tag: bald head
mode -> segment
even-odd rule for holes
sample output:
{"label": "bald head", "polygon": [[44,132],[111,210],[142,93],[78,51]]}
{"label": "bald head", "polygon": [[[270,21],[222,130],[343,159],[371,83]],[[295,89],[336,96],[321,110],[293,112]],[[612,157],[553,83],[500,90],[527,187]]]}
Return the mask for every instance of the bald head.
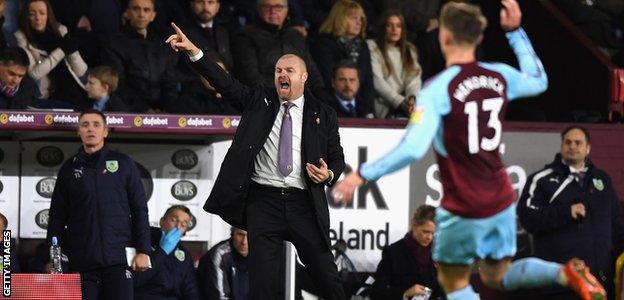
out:
{"label": "bald head", "polygon": [[282,56],[281,56],[276,64],[276,66],[282,60],[292,60],[296,62],[300,65],[300,67],[303,72],[307,72],[307,66],[304,60],[299,56],[295,54],[286,54]]}
{"label": "bald head", "polygon": [[305,81],[307,80],[308,76],[306,64],[302,58],[294,54],[286,54],[279,58],[275,67],[275,86],[280,99],[287,101],[294,100],[302,96],[304,91]]}

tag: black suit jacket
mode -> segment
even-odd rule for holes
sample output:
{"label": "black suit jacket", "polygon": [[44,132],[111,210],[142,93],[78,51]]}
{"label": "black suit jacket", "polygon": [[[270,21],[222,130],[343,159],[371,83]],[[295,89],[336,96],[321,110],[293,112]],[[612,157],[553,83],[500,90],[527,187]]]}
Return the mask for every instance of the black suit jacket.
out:
{"label": "black suit jacket", "polygon": [[[247,195],[256,156],[262,148],[269,134],[280,107],[280,102],[275,88],[260,85],[253,88],[244,85],[231,77],[205,56],[191,65],[205,78],[227,99],[231,99],[231,104],[243,114],[231,146],[226,155],[210,195],[204,206],[204,210],[218,215],[231,225],[240,228],[246,228],[245,212]],[[328,185],[335,183],[345,167],[343,151],[340,142],[336,112],[319,101],[306,91],[304,98],[301,157],[302,165],[309,162],[318,166],[319,159],[322,157],[334,174],[333,180]],[[329,247],[329,214],[324,184],[314,184],[303,167],[302,172],[308,188],[307,192],[313,201],[317,221]]]}
{"label": "black suit jacket", "polygon": [[430,299],[444,299],[444,294],[436,279],[436,271],[432,261],[426,270],[420,270],[416,258],[408,248],[404,238],[386,247],[382,253],[382,258],[377,268],[375,275],[375,281],[371,288],[371,299],[390,300],[394,299],[399,300],[403,299],[403,293],[416,283],[431,288],[433,292]]}
{"label": "black suit jacket", "polygon": [[189,20],[183,24],[183,28],[190,40],[192,40],[204,53],[209,52],[216,53],[223,59],[224,63],[229,70],[233,70],[233,61],[230,49],[230,36],[227,28],[215,20],[213,23],[212,34],[209,33],[207,29],[201,27],[194,18],[189,18]]}

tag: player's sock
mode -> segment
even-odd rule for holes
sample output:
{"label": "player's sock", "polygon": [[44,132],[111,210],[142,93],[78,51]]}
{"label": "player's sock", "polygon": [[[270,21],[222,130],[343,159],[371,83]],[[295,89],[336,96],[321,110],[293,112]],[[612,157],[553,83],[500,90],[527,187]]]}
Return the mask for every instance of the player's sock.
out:
{"label": "player's sock", "polygon": [[502,284],[505,290],[515,290],[521,288],[531,288],[550,285],[559,283],[559,276],[562,265],[557,263],[550,262],[536,258],[531,257],[518,260],[512,263],[509,269],[504,276]]}
{"label": "player's sock", "polygon": [[466,287],[460,290],[447,294],[447,299],[450,300],[478,300],[480,299],[478,294],[476,294],[471,285],[467,285]]}

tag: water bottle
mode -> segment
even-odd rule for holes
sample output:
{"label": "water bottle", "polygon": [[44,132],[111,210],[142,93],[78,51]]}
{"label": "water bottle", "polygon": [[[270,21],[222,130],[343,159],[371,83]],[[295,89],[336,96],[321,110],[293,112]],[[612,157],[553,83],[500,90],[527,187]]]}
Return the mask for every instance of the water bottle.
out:
{"label": "water bottle", "polygon": [[56,236],[52,236],[52,244],[50,248],[50,261],[52,264],[51,269],[51,273],[54,274],[61,274],[62,272],[62,254],[60,245],[58,244],[58,240]]}

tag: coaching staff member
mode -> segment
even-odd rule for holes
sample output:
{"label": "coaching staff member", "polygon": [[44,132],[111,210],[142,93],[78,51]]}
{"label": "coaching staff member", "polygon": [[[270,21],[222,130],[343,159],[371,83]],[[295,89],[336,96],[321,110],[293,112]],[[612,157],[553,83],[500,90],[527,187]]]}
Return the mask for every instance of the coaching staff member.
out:
{"label": "coaching staff member", "polygon": [[78,131],[82,144],[77,154],[68,159],[60,168],[51,201],[47,241],[50,242],[53,236],[66,238],[60,240],[63,251],[68,256],[70,272],[80,272],[82,292],[82,299],[133,299],[133,284],[132,273],[127,268],[125,247],[135,247],[138,253],[132,263],[132,268],[139,271],[147,269],[149,260],[148,255],[151,251],[147,203],[139,172],[133,160],[128,156],[109,149],[104,141],[108,134],[105,117],[100,111],[90,110],[80,114]]}
{"label": "coaching staff member", "polygon": [[324,189],[325,185],[332,185],[344,169],[344,157],[339,137],[336,113],[303,89],[308,75],[304,61],[298,56],[288,53],[277,60],[275,68],[275,88],[250,88],[233,79],[216,64],[208,59],[182,32],[177,26],[173,25],[175,33],[166,40],[174,49],[186,52],[194,62],[192,66],[203,76],[243,114],[231,147],[227,153],[211,193],[204,207],[206,211],[217,214],[233,226],[247,230],[249,242],[249,263],[250,293],[252,299],[274,299],[283,298],[279,287],[280,276],[279,267],[283,262],[283,240],[289,240],[295,245],[314,282],[325,299],[345,299],[329,247],[329,213]]}

